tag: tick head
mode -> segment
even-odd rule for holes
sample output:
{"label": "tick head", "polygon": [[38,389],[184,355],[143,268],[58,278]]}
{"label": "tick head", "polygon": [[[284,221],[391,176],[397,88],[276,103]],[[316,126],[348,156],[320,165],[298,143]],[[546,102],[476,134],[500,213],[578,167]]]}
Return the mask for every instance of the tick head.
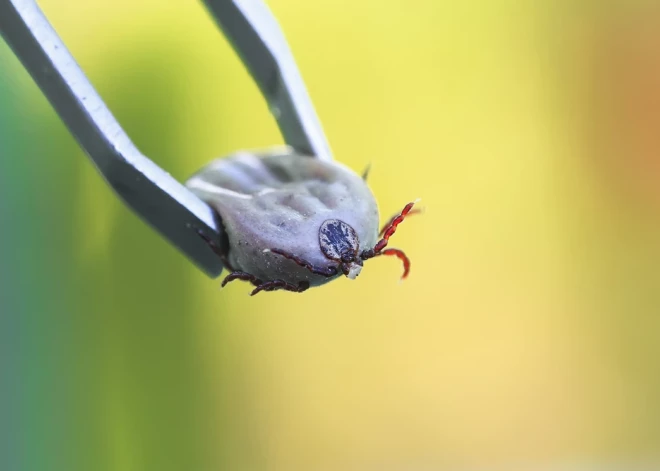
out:
{"label": "tick head", "polygon": [[342,262],[340,263],[340,267],[344,275],[350,279],[354,279],[358,276],[361,271],[363,264],[362,260],[358,257],[352,257],[352,261],[344,261],[344,258],[342,256]]}

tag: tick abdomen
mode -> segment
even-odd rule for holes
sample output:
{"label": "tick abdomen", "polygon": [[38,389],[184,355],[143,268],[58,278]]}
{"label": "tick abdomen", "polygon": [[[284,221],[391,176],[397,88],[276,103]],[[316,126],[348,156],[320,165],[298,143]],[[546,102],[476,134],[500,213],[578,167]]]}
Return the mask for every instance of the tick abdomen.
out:
{"label": "tick abdomen", "polygon": [[319,242],[319,229],[325,220],[337,219],[351,226],[358,235],[361,248],[370,248],[375,244],[378,234],[378,211],[375,199],[363,179],[349,169],[340,164],[292,154],[258,157],[252,154],[242,153],[214,161],[187,182],[187,186],[203,200],[213,207],[221,218],[229,240],[228,259],[233,269],[248,272],[263,280],[281,279],[291,283],[306,281],[313,286],[326,282],[330,279],[314,274],[294,262],[264,251],[274,247],[296,255],[317,266],[337,265],[322,253]]}

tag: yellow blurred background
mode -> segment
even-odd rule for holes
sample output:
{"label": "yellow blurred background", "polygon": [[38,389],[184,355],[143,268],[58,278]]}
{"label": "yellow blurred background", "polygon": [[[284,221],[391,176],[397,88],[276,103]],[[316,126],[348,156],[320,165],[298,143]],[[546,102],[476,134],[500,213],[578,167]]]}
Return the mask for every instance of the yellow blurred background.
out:
{"label": "yellow blurred background", "polygon": [[[369,262],[357,282],[342,279],[302,294],[277,292],[248,297],[249,286],[236,282],[222,290],[128,211],[110,191],[5,45],[0,50],[0,80],[8,123],[21,129],[21,140],[10,156],[9,137],[0,146],[3,159],[28,162],[23,170],[2,169],[6,178],[27,183],[14,189],[8,207],[51,218],[41,246],[45,254],[67,254],[57,262],[38,258],[16,224],[2,227],[33,260],[34,269],[54,276],[38,284],[26,273],[26,296],[45,300],[21,331],[29,357],[32,331],[49,344],[48,367],[35,359],[32,383],[21,368],[7,377],[24,388],[15,401],[41,413],[29,419],[19,414],[17,423],[29,424],[17,439],[16,463],[50,463],[45,469],[409,470],[414,469],[538,469],[569,464],[660,462],[660,7],[642,2],[442,1],[269,0],[269,4],[285,32],[337,159],[359,172],[371,162],[370,182],[384,219],[419,196],[426,213],[403,223],[391,241],[413,260],[410,279],[399,285],[400,263],[385,258]],[[40,5],[121,124],[142,151],[181,181],[217,156],[283,142],[257,88],[199,2],[41,0]],[[61,298],[43,295],[51,282],[62,283]]]}

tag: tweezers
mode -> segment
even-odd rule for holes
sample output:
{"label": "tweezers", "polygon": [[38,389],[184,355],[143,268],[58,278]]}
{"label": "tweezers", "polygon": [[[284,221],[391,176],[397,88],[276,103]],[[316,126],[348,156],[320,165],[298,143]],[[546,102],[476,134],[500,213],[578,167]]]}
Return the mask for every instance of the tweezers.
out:
{"label": "tweezers", "polygon": [[[185,187],[139,151],[118,123],[82,71],[34,0],[0,0],[0,33],[102,175],[124,202],[211,277],[219,276],[223,268],[221,261],[208,245],[208,240],[219,241],[222,234],[222,224],[213,210]],[[261,0],[204,0],[206,7],[236,51],[257,84],[277,122],[285,142],[292,152],[332,161],[331,152],[317,116],[286,40],[273,15]]]}

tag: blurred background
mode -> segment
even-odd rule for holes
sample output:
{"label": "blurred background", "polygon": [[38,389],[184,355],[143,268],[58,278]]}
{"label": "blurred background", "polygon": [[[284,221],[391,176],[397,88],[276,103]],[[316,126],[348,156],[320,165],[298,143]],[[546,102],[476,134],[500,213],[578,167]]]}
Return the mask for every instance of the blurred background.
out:
{"label": "blurred background", "polygon": [[[655,2],[587,2],[403,0],[269,0],[293,50],[337,159],[359,172],[372,162],[370,181],[384,219],[418,196],[427,212],[404,223],[392,241],[413,259],[410,279],[398,285],[401,265],[390,258],[371,261],[356,282],[342,279],[300,295],[278,291],[249,298],[249,286],[237,282],[222,290],[120,203],[90,163],[6,45],[0,45],[0,470],[345,470],[544,469],[574,465],[660,464],[660,6]],[[126,131],[145,154],[182,181],[215,157],[283,142],[258,90],[199,2],[40,0],[46,14]]]}

